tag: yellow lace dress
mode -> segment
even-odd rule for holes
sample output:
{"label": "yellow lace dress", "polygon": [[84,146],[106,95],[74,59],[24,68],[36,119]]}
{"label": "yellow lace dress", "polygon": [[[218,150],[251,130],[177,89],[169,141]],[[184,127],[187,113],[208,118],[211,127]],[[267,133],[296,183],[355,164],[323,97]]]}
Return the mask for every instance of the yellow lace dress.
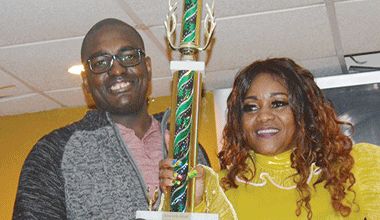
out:
{"label": "yellow lace dress", "polygon": [[[306,219],[306,210],[302,210],[301,215],[297,218],[295,213],[296,207],[296,202],[299,196],[292,178],[288,178],[295,172],[290,166],[290,157],[291,151],[272,157],[254,154],[257,169],[257,173],[253,180],[247,183],[242,180],[237,178],[239,187],[236,189],[229,189],[224,194],[219,185],[217,179],[226,175],[223,171],[218,175],[207,169],[205,185],[206,191],[203,201],[197,208],[197,211],[219,213],[220,219],[237,219],[242,220],[261,219]],[[323,187],[323,183],[317,185],[315,190],[311,190],[312,194],[311,205],[313,215],[313,219],[355,219],[380,220],[380,147],[369,144],[364,143],[355,145],[352,152],[355,162],[353,172],[356,179],[356,183],[353,188],[356,193],[356,197],[355,201],[357,206],[353,205],[351,214],[347,217],[343,217],[332,209],[330,195],[327,190]],[[311,172],[308,181],[312,185],[317,179],[320,172],[318,167],[312,165]],[[353,193],[347,193],[348,201],[352,201]],[[231,209],[231,203],[234,208],[234,210]],[[224,197],[227,196],[228,200]]]}

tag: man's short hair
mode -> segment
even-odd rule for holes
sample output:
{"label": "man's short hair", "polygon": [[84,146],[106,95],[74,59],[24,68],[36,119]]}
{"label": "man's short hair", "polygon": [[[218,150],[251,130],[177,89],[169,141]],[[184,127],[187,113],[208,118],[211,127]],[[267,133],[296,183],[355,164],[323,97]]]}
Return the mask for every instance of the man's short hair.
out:
{"label": "man's short hair", "polygon": [[138,41],[140,41],[141,45],[142,45],[142,49],[144,49],[144,44],[143,40],[141,36],[134,27],[118,19],[114,18],[107,18],[98,22],[94,25],[91,28],[84,37],[81,48],[81,57],[82,63],[86,61],[87,57],[83,57],[86,55],[85,52],[88,46],[88,42],[94,35],[105,27],[112,27],[119,28],[131,33],[133,37],[137,37]]}

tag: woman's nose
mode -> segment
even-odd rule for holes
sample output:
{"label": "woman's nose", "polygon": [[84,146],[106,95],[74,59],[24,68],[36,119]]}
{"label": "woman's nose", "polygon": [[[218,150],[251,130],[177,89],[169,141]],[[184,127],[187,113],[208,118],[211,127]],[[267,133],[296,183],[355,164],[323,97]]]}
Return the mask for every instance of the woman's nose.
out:
{"label": "woman's nose", "polygon": [[265,122],[271,120],[275,119],[274,118],[274,114],[272,109],[270,108],[263,108],[261,109],[260,109],[257,116],[257,120],[262,121],[260,122]]}

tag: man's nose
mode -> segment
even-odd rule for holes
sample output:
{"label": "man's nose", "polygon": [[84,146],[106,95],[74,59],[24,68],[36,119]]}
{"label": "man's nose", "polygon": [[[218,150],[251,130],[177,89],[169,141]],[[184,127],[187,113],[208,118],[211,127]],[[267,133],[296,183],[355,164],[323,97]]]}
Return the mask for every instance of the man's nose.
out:
{"label": "man's nose", "polygon": [[119,63],[118,59],[114,56],[113,56],[112,60],[113,58],[112,66],[110,68],[108,72],[111,75],[121,75],[125,73],[127,68],[126,68]]}

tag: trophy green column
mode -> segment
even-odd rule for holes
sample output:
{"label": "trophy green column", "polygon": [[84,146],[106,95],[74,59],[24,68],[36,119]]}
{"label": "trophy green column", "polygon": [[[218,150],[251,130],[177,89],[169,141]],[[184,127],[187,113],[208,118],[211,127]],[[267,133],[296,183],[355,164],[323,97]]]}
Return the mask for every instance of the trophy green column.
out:
{"label": "trophy green column", "polygon": [[198,125],[202,85],[202,71],[204,74],[204,62],[196,62],[197,52],[206,49],[215,27],[215,22],[212,11],[207,4],[208,13],[205,19],[206,37],[207,39],[205,47],[200,48],[200,32],[202,12],[202,0],[184,0],[182,22],[180,45],[179,47],[175,47],[172,41],[173,33],[175,33],[176,23],[175,12],[177,1],[173,6],[169,0],[169,5],[170,11],[165,25],[167,30],[167,35],[169,43],[172,49],[177,50],[181,53],[181,61],[171,61],[171,70],[173,71],[172,92],[172,108],[170,132],[171,136],[170,142],[169,157],[173,158],[178,161],[173,170],[182,177],[175,182],[171,189],[170,195],[166,196],[167,200],[170,204],[164,207],[170,207],[170,212],[193,212],[195,195],[195,179],[188,173],[193,172],[197,163]]}

